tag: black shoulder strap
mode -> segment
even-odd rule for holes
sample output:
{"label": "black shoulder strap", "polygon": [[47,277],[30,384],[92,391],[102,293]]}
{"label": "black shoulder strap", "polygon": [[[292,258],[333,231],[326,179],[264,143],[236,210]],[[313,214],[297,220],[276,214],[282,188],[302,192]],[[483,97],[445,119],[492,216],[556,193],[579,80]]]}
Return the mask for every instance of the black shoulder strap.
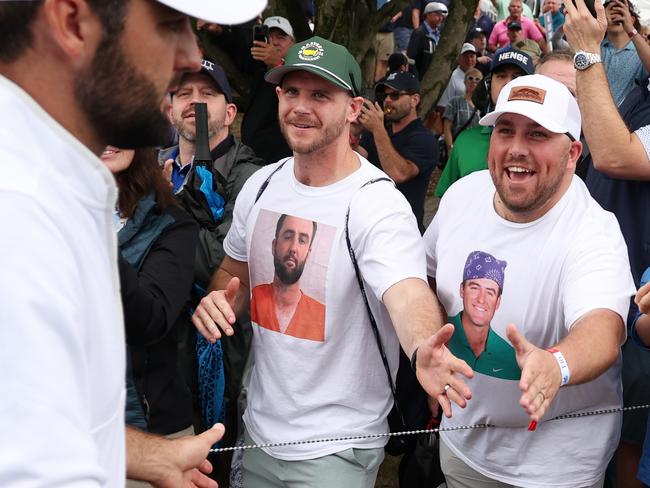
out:
{"label": "black shoulder strap", "polygon": [[[377,324],[369,304],[365,288],[364,283],[352,245],[349,233],[349,227],[350,203],[347,209],[345,219],[345,236],[348,249],[355,272],[356,277],[366,309],[380,355],[387,377],[389,385],[394,401],[395,405],[403,424],[405,424],[403,415],[398,403],[396,393],[396,386],[392,379],[389,365],[382,343]],[[369,185],[382,181],[387,181],[394,184],[392,180],[386,177],[380,177],[368,181],[361,186],[359,190]]]}
{"label": "black shoulder strap", "polygon": [[271,179],[285,164],[291,157],[288,157],[281,163],[279,165],[266,179],[262,184],[259,189],[255,199],[254,203],[258,203],[257,202],[264,192],[268,186],[269,183]]}
{"label": "black shoulder strap", "polygon": [[475,107],[474,108],[474,109],[467,121],[465,122],[463,126],[452,135],[452,140],[455,141],[459,134],[468,127],[468,126],[472,121],[474,117],[477,113],[479,108]]}

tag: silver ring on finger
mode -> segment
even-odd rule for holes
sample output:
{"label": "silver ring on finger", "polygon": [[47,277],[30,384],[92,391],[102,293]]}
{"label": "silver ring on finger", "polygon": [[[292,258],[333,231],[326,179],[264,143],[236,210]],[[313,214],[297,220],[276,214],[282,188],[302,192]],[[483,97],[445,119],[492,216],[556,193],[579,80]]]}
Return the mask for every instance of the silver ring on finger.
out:
{"label": "silver ring on finger", "polygon": [[444,387],[444,394],[447,394],[447,392],[451,387],[451,385],[449,384],[445,384]]}

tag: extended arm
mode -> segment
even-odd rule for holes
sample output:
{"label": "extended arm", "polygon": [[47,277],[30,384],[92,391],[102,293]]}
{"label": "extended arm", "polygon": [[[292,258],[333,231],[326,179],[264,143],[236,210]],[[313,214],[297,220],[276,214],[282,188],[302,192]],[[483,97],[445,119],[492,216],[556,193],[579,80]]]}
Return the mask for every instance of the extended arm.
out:
{"label": "extended arm", "polygon": [[[396,283],[384,293],[383,301],[389,313],[404,352],[410,357],[417,350],[416,368],[418,380],[427,393],[438,400],[446,416],[451,416],[451,400],[463,408],[471,397],[471,390],[460,377],[461,374],[470,379],[473,375],[473,371],[465,362],[453,356],[445,345],[453,333],[453,327],[450,323],[444,326],[444,316],[442,308],[429,287],[423,280],[416,278],[409,278]],[[448,383],[451,387],[445,393],[445,387]]]}
{"label": "extended arm", "polygon": [[249,306],[248,263],[234,260],[227,255],[211,281],[208,294],[199,303],[192,318],[192,322],[200,333],[208,340],[213,343],[222,336],[220,330],[229,336],[235,334],[232,326],[236,320]]}
{"label": "extended arm", "polygon": [[206,476],[212,471],[212,466],[206,458],[212,445],[218,441],[223,436],[224,428],[222,424],[216,424],[212,428],[197,436],[187,436],[171,440],[143,432],[128,426],[126,430],[127,458],[127,478],[146,481],[159,488],[184,488],[197,487],[202,488],[217,487],[217,483]]}
{"label": "extended arm", "polygon": [[[619,114],[610,92],[603,64],[598,63],[582,71],[577,70],[577,88],[578,100],[583,120],[591,122],[583,124],[583,130],[592,155],[594,167],[610,177],[623,179],[650,180],[650,160],[639,138],[629,131]],[[576,51],[585,51],[593,53],[600,53],[600,43],[604,35],[607,23],[604,9],[599,1],[594,3],[598,18],[594,19],[589,12],[583,0],[576,0],[577,7],[570,2],[565,2],[566,14],[564,30],[571,47]]]}
{"label": "extended arm", "polygon": [[[625,335],[625,325],[619,314],[609,309],[596,309],[587,313],[577,320],[566,337],[553,347],[560,351],[566,360],[570,373],[570,380],[568,384],[575,385],[592,381],[612,366],[618,356],[620,347]],[[562,376],[560,367],[553,354],[530,343],[517,329],[514,325],[510,324],[507,329],[507,335],[516,351],[517,361],[522,371],[520,385],[522,392],[520,403],[533,420],[537,421],[543,416],[555,397],[561,385]]]}

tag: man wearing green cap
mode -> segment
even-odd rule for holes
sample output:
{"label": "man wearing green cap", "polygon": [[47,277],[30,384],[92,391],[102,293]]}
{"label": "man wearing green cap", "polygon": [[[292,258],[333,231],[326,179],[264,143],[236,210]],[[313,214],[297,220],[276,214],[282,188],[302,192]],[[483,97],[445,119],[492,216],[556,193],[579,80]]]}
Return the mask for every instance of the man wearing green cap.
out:
{"label": "man wearing green cap", "polygon": [[[210,341],[233,333],[234,318],[249,308],[250,289],[265,280],[273,265],[268,253],[268,238],[273,231],[271,213],[288,215],[318,223],[318,234],[301,278],[301,287],[309,285],[324,297],[325,319],[323,338],[297,337],[254,324],[254,361],[245,415],[245,443],[265,444],[283,441],[355,436],[359,439],[270,447],[245,451],[243,465],[245,488],[297,486],[373,488],[387,438],[364,438],[363,435],[388,432],[386,419],[393,401],[346,242],[346,213],[349,209],[349,241],[355,254],[394,380],[398,364],[399,343],[416,365],[418,378],[430,395],[440,400],[446,414],[451,410],[450,400],[464,408],[471,392],[460,377],[474,374],[464,361],[454,358],[445,346],[454,329],[444,323],[437,301],[427,285],[423,247],[410,205],[389,180],[363,186],[371,180],[386,178],[385,174],[349,148],[350,125],[359,115],[363,101],[358,92],[362,78],[358,64],[345,48],[316,36],[289,49],[284,65],[267,72],[266,81],[278,84],[279,118],[283,133],[294,153],[292,157],[260,170],[249,179],[237,199],[232,227],[223,244],[227,256],[212,281],[210,294],[203,299],[192,319],[198,330]],[[287,245],[286,267],[298,266]],[[451,398],[443,394],[447,383],[455,385]],[[286,235],[286,239],[299,239],[299,235]]]}

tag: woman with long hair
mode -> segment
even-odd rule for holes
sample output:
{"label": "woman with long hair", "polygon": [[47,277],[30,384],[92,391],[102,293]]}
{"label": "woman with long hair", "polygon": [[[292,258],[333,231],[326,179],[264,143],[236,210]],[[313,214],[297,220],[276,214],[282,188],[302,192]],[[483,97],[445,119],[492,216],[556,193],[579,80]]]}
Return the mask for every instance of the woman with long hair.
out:
{"label": "woman with long hair", "polygon": [[187,433],[192,423],[192,402],[188,387],[177,365],[178,330],[186,321],[182,320],[187,313],[193,279],[193,266],[199,226],[175,202],[169,183],[164,180],[154,149],[123,150],[108,146],[100,157],[115,176],[119,191],[114,223],[118,234],[120,279],[128,350],[127,379],[127,423],[160,435]]}

